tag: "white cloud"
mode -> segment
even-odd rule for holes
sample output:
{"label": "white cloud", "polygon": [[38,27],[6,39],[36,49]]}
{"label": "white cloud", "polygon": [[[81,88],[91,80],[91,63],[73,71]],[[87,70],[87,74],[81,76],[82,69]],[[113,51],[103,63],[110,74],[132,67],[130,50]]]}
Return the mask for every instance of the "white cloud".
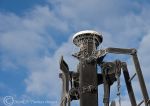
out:
{"label": "white cloud", "polygon": [[[58,0],[54,2],[55,8],[51,10],[46,6],[38,6],[28,13],[21,17],[11,13],[4,14],[0,13],[0,24],[4,27],[0,27],[0,46],[7,54],[3,54],[4,58],[10,54],[19,58],[18,64],[23,64],[29,71],[29,76],[25,80],[27,87],[27,92],[30,93],[39,95],[48,94],[49,96],[58,98],[61,88],[60,80],[58,77],[58,73],[60,72],[58,63],[60,55],[64,55],[65,59],[70,67],[70,70],[76,70],[77,59],[71,57],[71,53],[76,50],[72,43],[70,39],[66,42],[58,46],[53,38],[56,34],[49,32],[45,30],[53,28],[60,32],[72,32],[81,30],[86,29],[93,29],[102,32],[104,37],[104,41],[102,45],[103,48],[110,47],[133,47],[138,48],[141,64],[145,78],[145,79],[149,79],[148,69],[150,68],[148,63],[150,59],[149,56],[149,43],[148,39],[150,39],[149,32],[150,23],[149,18],[150,18],[148,8],[150,7],[144,7],[137,2],[124,1],[124,2],[117,0],[113,1],[105,0],[98,1],[100,0],[89,1],[85,0],[81,1],[65,0]],[[8,63],[10,63],[10,67],[17,68],[16,64],[13,65],[11,59],[7,59]],[[125,98],[122,104],[129,104]],[[54,54],[49,53],[50,50],[55,50]],[[135,13],[138,9],[139,13]],[[135,11],[132,10],[134,7]]]}
{"label": "white cloud", "polygon": [[[47,55],[48,55],[50,50],[55,50],[57,46],[57,45],[55,42],[53,36],[54,38],[55,34],[48,31],[48,29],[53,29],[51,28],[61,31],[68,31],[67,24],[65,23],[56,16],[48,7],[49,6],[38,6],[33,9],[27,13],[23,16],[17,16],[16,14],[10,13],[0,13],[0,25],[1,23],[0,32],[0,42],[1,52],[5,52],[1,56],[5,58],[9,56],[19,58],[21,59],[18,63],[25,61],[27,62],[31,57],[37,58],[37,56],[43,53]],[[9,60],[10,58],[6,60],[8,60],[8,62],[9,64],[11,60]]]}
{"label": "white cloud", "polygon": [[[96,30],[109,33],[111,36],[111,41],[115,43],[119,46],[126,47],[138,47],[139,43],[136,44],[132,42],[139,42],[139,39],[141,39],[143,34],[147,32],[147,26],[149,26],[149,22],[148,17],[149,17],[148,12],[143,5],[136,1],[125,1],[113,0],[115,1],[107,0],[92,0],[94,1],[86,0],[79,1],[69,0],[57,0],[56,4],[53,2],[56,6],[56,8],[54,8],[54,11],[59,14],[66,20],[71,23],[72,28],[73,28],[77,31],[87,29],[96,29]],[[105,42],[108,39],[104,39]],[[147,18],[144,17],[146,16]],[[115,45],[110,45],[113,46]]]}
{"label": "white cloud", "polygon": [[150,50],[149,41],[150,37],[150,33],[149,33],[144,37],[143,38],[140,44],[139,49],[139,57],[141,58],[139,58],[141,65],[142,70],[144,77],[144,78],[146,82],[147,89],[150,95],[150,89],[149,91],[150,85],[149,78],[150,74],[149,71],[150,67],[149,64],[150,58],[149,54]]}
{"label": "white cloud", "polygon": [[21,67],[25,67],[26,70],[29,76],[25,79],[25,81],[27,85],[27,90],[28,94],[39,95],[47,95],[51,97],[56,97],[56,94],[59,94],[59,91],[60,81],[58,77],[59,70],[57,62],[55,58],[49,56],[53,55],[52,54],[51,51],[55,50],[57,46],[56,42],[54,40],[55,33],[51,32],[48,31],[52,29],[58,30],[62,32],[68,31],[68,27],[66,23],[55,15],[48,7],[49,6],[38,6],[31,10],[23,16],[17,16],[16,14],[10,13],[0,13],[0,24],[2,25],[0,28],[0,43],[1,53],[0,57],[2,60],[0,61],[1,71],[4,70],[21,70],[20,66]]}
{"label": "white cloud", "polygon": [[[69,39],[69,41],[65,43],[62,44],[55,52],[51,57],[47,57],[43,58],[39,61],[30,61],[33,63],[29,63],[30,70],[32,70],[30,75],[29,76],[25,81],[27,85],[27,91],[28,93],[32,93],[34,95],[38,95],[38,96],[42,95],[49,96],[49,97],[57,100],[58,104],[55,104],[55,106],[59,106],[62,87],[62,83],[60,78],[59,77],[59,73],[61,72],[59,68],[59,60],[61,55],[63,55],[65,60],[68,64],[71,71],[76,71],[77,59],[76,59],[71,56],[71,52],[72,54],[75,48],[72,44],[71,39]],[[76,102],[75,102],[71,104],[73,105],[74,104],[75,106]]]}
{"label": "white cloud", "polygon": [[38,31],[39,30],[44,30],[48,27],[51,27],[56,29],[60,31],[68,31],[68,27],[66,23],[64,21],[57,17],[57,16],[54,12],[50,10],[48,6],[38,6],[36,7],[35,8],[35,9],[29,13],[27,13],[26,17],[24,18],[26,18],[23,22],[24,26],[28,28],[33,31],[34,30]]}

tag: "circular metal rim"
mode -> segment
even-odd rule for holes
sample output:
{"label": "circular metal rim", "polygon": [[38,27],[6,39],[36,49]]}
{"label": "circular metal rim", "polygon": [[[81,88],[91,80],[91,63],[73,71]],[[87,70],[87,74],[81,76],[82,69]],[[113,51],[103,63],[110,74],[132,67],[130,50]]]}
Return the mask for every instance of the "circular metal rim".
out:
{"label": "circular metal rim", "polygon": [[83,30],[85,31],[76,32],[78,33],[74,34],[72,40],[74,44],[78,46],[79,45],[75,43],[75,39],[79,36],[82,35],[91,34],[91,36],[95,35],[98,36],[99,41],[99,45],[103,40],[102,34],[99,33],[93,30]]}

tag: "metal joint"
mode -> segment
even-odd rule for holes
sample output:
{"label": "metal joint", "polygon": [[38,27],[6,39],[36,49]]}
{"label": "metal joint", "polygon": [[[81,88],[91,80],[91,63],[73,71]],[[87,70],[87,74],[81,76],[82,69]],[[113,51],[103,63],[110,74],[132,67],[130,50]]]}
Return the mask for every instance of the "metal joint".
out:
{"label": "metal joint", "polygon": [[133,55],[137,53],[137,51],[134,47],[131,52],[131,55]]}

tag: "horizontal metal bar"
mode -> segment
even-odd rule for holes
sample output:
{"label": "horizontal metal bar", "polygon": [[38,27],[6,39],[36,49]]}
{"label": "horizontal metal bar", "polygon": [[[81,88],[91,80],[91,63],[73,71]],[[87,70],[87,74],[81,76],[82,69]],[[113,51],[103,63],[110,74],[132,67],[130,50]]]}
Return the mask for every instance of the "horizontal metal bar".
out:
{"label": "horizontal metal bar", "polygon": [[96,56],[97,57],[105,56],[107,53],[122,54],[132,55],[136,53],[137,52],[136,49],[132,48],[131,49],[121,48],[115,48],[109,47],[111,48],[102,49],[97,51]]}
{"label": "horizontal metal bar", "polygon": [[130,55],[136,53],[136,49],[130,49],[116,48],[108,48],[107,47],[106,52],[110,53],[123,54],[129,54]]}
{"label": "horizontal metal bar", "polygon": [[129,80],[130,83],[136,75],[136,72]]}

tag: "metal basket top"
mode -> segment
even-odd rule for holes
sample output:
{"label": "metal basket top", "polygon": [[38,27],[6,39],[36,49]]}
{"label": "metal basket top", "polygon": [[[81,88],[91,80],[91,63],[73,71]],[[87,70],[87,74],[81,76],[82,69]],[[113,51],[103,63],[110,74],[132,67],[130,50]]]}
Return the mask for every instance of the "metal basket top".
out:
{"label": "metal basket top", "polygon": [[92,42],[96,42],[96,46],[97,46],[101,43],[103,39],[102,34],[99,33],[95,31],[91,30],[83,30],[85,31],[81,31],[75,34],[74,34],[73,38],[73,42],[76,46],[80,46],[81,43],[85,41]]}

